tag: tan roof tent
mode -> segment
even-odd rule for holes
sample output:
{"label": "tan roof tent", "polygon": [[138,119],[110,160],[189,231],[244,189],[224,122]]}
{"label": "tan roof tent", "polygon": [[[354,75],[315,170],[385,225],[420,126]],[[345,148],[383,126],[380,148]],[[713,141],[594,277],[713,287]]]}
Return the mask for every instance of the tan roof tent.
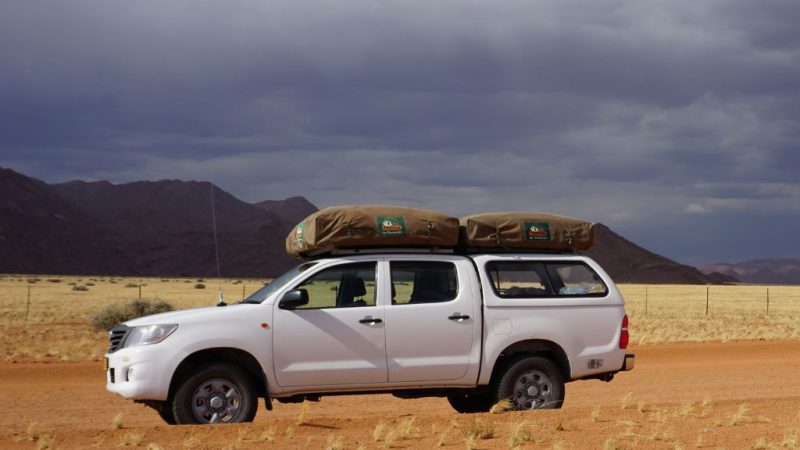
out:
{"label": "tan roof tent", "polygon": [[594,224],[574,218],[535,212],[509,212],[505,213],[484,213],[460,218],[462,230],[461,245],[468,248],[495,249],[543,250],[567,251],[590,249],[594,242]]}
{"label": "tan roof tent", "polygon": [[459,219],[433,211],[393,206],[375,205],[331,206],[312,214],[293,228],[286,239],[286,252],[296,257],[309,257],[323,254],[338,250],[378,248],[443,248],[452,249],[458,244],[459,230]]}

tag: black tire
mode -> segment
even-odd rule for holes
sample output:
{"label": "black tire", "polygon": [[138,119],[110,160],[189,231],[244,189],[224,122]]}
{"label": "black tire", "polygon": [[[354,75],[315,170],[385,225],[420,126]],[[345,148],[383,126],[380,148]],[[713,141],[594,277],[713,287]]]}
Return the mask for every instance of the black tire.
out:
{"label": "black tire", "polygon": [[563,375],[559,368],[550,360],[544,357],[534,356],[528,356],[520,359],[509,365],[498,382],[496,388],[498,401],[504,399],[510,399],[512,409],[520,410],[537,409],[560,409],[563,403],[565,393]]}
{"label": "black tire", "polygon": [[166,401],[164,402],[158,402],[154,404],[150,405],[158,414],[162,419],[166,423],[170,425],[175,425],[176,423],[175,417],[172,410],[171,403]]}
{"label": "black tire", "polygon": [[237,423],[250,422],[254,419],[257,407],[257,392],[250,377],[242,370],[236,366],[224,364],[216,364],[200,370],[184,379],[177,387],[172,404],[172,413],[177,424]]}
{"label": "black tire", "polygon": [[453,408],[460,413],[472,413],[487,412],[490,410],[494,403],[492,396],[487,393],[469,393],[465,394],[452,394],[447,396],[448,401]]}

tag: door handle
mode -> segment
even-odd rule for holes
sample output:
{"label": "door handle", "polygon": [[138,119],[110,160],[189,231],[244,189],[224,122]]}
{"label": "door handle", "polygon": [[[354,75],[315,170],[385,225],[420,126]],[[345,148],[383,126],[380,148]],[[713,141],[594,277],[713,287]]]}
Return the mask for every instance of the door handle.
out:
{"label": "door handle", "polygon": [[468,315],[463,315],[459,313],[454,313],[454,314],[448,317],[448,319],[456,321],[460,321],[469,319],[471,317]]}
{"label": "door handle", "polygon": [[382,323],[382,319],[378,318],[374,318],[370,316],[368,316],[358,321],[360,322],[359,323],[371,325],[379,323]]}

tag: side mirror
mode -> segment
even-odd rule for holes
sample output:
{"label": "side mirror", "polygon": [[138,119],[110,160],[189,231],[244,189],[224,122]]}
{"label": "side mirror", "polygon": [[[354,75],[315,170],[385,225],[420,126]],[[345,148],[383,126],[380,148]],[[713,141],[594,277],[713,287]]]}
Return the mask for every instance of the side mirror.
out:
{"label": "side mirror", "polygon": [[287,310],[293,310],[297,307],[305,305],[309,303],[308,293],[306,289],[295,289],[287,292],[283,295],[279,302],[279,308]]}

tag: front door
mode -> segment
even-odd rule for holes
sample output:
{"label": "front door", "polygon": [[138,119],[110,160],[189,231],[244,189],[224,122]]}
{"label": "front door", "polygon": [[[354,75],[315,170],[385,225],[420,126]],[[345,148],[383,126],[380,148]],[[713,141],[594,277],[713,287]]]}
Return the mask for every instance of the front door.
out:
{"label": "front door", "polygon": [[359,262],[343,264],[321,270],[293,288],[308,291],[309,304],[293,310],[284,310],[275,305],[273,351],[277,382],[281,386],[319,386],[364,385],[387,383],[387,373],[385,338],[384,307],[376,305],[376,262]]}

